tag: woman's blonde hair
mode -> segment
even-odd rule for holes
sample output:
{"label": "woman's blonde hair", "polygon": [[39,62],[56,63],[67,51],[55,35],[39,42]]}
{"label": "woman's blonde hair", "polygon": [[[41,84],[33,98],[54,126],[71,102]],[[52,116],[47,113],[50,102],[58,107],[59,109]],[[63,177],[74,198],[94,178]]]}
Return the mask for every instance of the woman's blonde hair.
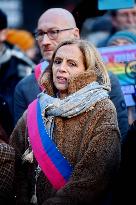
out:
{"label": "woman's blonde hair", "polygon": [[[107,70],[106,71],[106,66],[105,66],[101,57],[99,53],[95,47],[94,45],[87,41],[83,40],[75,39],[77,40],[73,40],[69,39],[71,40],[67,40],[60,43],[57,47],[53,54],[49,68],[52,68],[53,62],[56,54],[59,48],[65,45],[77,45],[81,52],[82,52],[83,56],[84,63],[86,70],[87,71],[92,70],[90,71],[95,71],[97,78],[97,82],[100,82],[98,83],[106,86],[109,91],[110,89],[110,81]],[[44,80],[44,77],[43,79],[44,73],[41,79],[41,84]]]}

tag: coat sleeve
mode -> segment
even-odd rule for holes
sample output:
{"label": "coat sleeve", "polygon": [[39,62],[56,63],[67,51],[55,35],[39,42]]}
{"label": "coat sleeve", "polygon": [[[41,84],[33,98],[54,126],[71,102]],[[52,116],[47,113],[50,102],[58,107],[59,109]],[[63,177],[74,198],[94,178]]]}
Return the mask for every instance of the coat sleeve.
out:
{"label": "coat sleeve", "polygon": [[28,164],[26,163],[22,163],[22,156],[27,148],[28,148],[28,143],[26,139],[26,134],[27,132],[25,118],[26,120],[26,111],[23,116],[20,118],[15,127],[10,138],[10,144],[15,150],[15,178],[14,182],[16,198],[16,204],[19,205],[28,205],[30,201],[29,195],[30,191],[29,189],[28,170]]}
{"label": "coat sleeve", "polygon": [[[2,204],[6,204],[6,201],[11,200],[13,196],[13,185],[14,173],[15,155],[14,149],[9,145],[5,143],[0,143],[0,200],[1,204]],[[2,202],[3,200],[3,203]]]}
{"label": "coat sleeve", "polygon": [[14,124],[16,125],[17,122],[27,108],[27,106],[23,90],[24,85],[23,80],[24,82],[24,79],[22,80],[16,85],[14,95]]}
{"label": "coat sleeve", "polygon": [[41,91],[39,86],[35,78],[34,73],[32,73],[32,74],[21,80],[16,86],[14,94],[14,123],[15,125],[24,112],[28,107],[28,106],[33,100],[37,98],[37,96]]}
{"label": "coat sleeve", "polygon": [[74,168],[73,174],[71,178],[67,184],[61,189],[57,191],[55,196],[45,201],[42,205],[53,205],[60,204],[58,205],[75,204],[97,204],[105,198],[105,194],[107,194],[110,187],[115,178],[119,168],[120,162],[120,135],[119,130],[117,125],[116,114],[115,110],[109,109],[104,108],[103,110],[99,111],[99,118],[94,126],[93,132],[91,132],[91,126],[92,128],[91,122],[86,126],[88,126],[86,130],[86,136],[91,134],[89,142],[85,150],[84,154],[80,157],[80,150],[79,153],[79,158]]}

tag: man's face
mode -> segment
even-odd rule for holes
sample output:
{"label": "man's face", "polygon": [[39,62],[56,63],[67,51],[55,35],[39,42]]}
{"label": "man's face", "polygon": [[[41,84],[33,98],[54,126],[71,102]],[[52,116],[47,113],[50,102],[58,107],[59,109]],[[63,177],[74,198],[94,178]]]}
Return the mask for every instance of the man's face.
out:
{"label": "man's face", "polygon": [[[77,28],[75,28],[71,27],[65,19],[59,16],[55,15],[52,15],[46,14],[39,20],[37,30],[39,35],[43,37],[38,39],[37,38],[39,47],[40,47],[41,53],[44,59],[50,61],[53,53],[57,45],[64,40],[72,38],[79,38],[79,32]],[[59,32],[58,34],[54,34],[57,36],[55,38],[51,38],[50,35],[53,34],[53,36],[55,31],[56,33],[56,30],[61,30],[65,29],[70,29]],[[47,31],[48,33],[48,34],[46,33]],[[47,34],[44,34],[45,33]]]}
{"label": "man's face", "polygon": [[117,28],[117,30],[127,29],[129,28],[136,27],[136,5],[134,8],[126,9],[121,9],[117,11],[116,16],[112,18],[113,26],[114,24],[115,28]]}

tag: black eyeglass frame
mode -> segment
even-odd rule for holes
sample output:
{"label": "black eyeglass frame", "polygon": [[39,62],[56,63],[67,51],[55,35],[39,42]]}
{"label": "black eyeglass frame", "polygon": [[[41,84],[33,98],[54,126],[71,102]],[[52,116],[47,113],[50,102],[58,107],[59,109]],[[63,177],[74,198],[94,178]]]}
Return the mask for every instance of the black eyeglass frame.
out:
{"label": "black eyeglass frame", "polygon": [[[45,33],[47,35],[49,39],[53,40],[57,39],[59,33],[65,31],[75,29],[73,28],[68,28],[64,29],[51,29],[46,32],[42,31],[41,30],[41,35],[39,35],[40,33],[40,31],[36,31],[34,34],[36,40],[38,41],[42,41],[44,37]],[[52,37],[52,35],[57,35],[54,37]]]}

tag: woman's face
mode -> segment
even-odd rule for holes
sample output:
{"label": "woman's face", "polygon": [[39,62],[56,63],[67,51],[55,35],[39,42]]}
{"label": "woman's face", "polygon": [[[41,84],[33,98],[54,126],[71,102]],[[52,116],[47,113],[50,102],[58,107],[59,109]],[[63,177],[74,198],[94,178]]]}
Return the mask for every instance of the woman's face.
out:
{"label": "woman's face", "polygon": [[56,53],[54,60],[52,69],[53,75],[53,81],[55,86],[58,90],[60,94],[64,94],[64,96],[67,92],[68,84],[68,80],[86,70],[83,62],[83,55],[82,53],[76,44],[73,45],[65,45],[59,48]]}

